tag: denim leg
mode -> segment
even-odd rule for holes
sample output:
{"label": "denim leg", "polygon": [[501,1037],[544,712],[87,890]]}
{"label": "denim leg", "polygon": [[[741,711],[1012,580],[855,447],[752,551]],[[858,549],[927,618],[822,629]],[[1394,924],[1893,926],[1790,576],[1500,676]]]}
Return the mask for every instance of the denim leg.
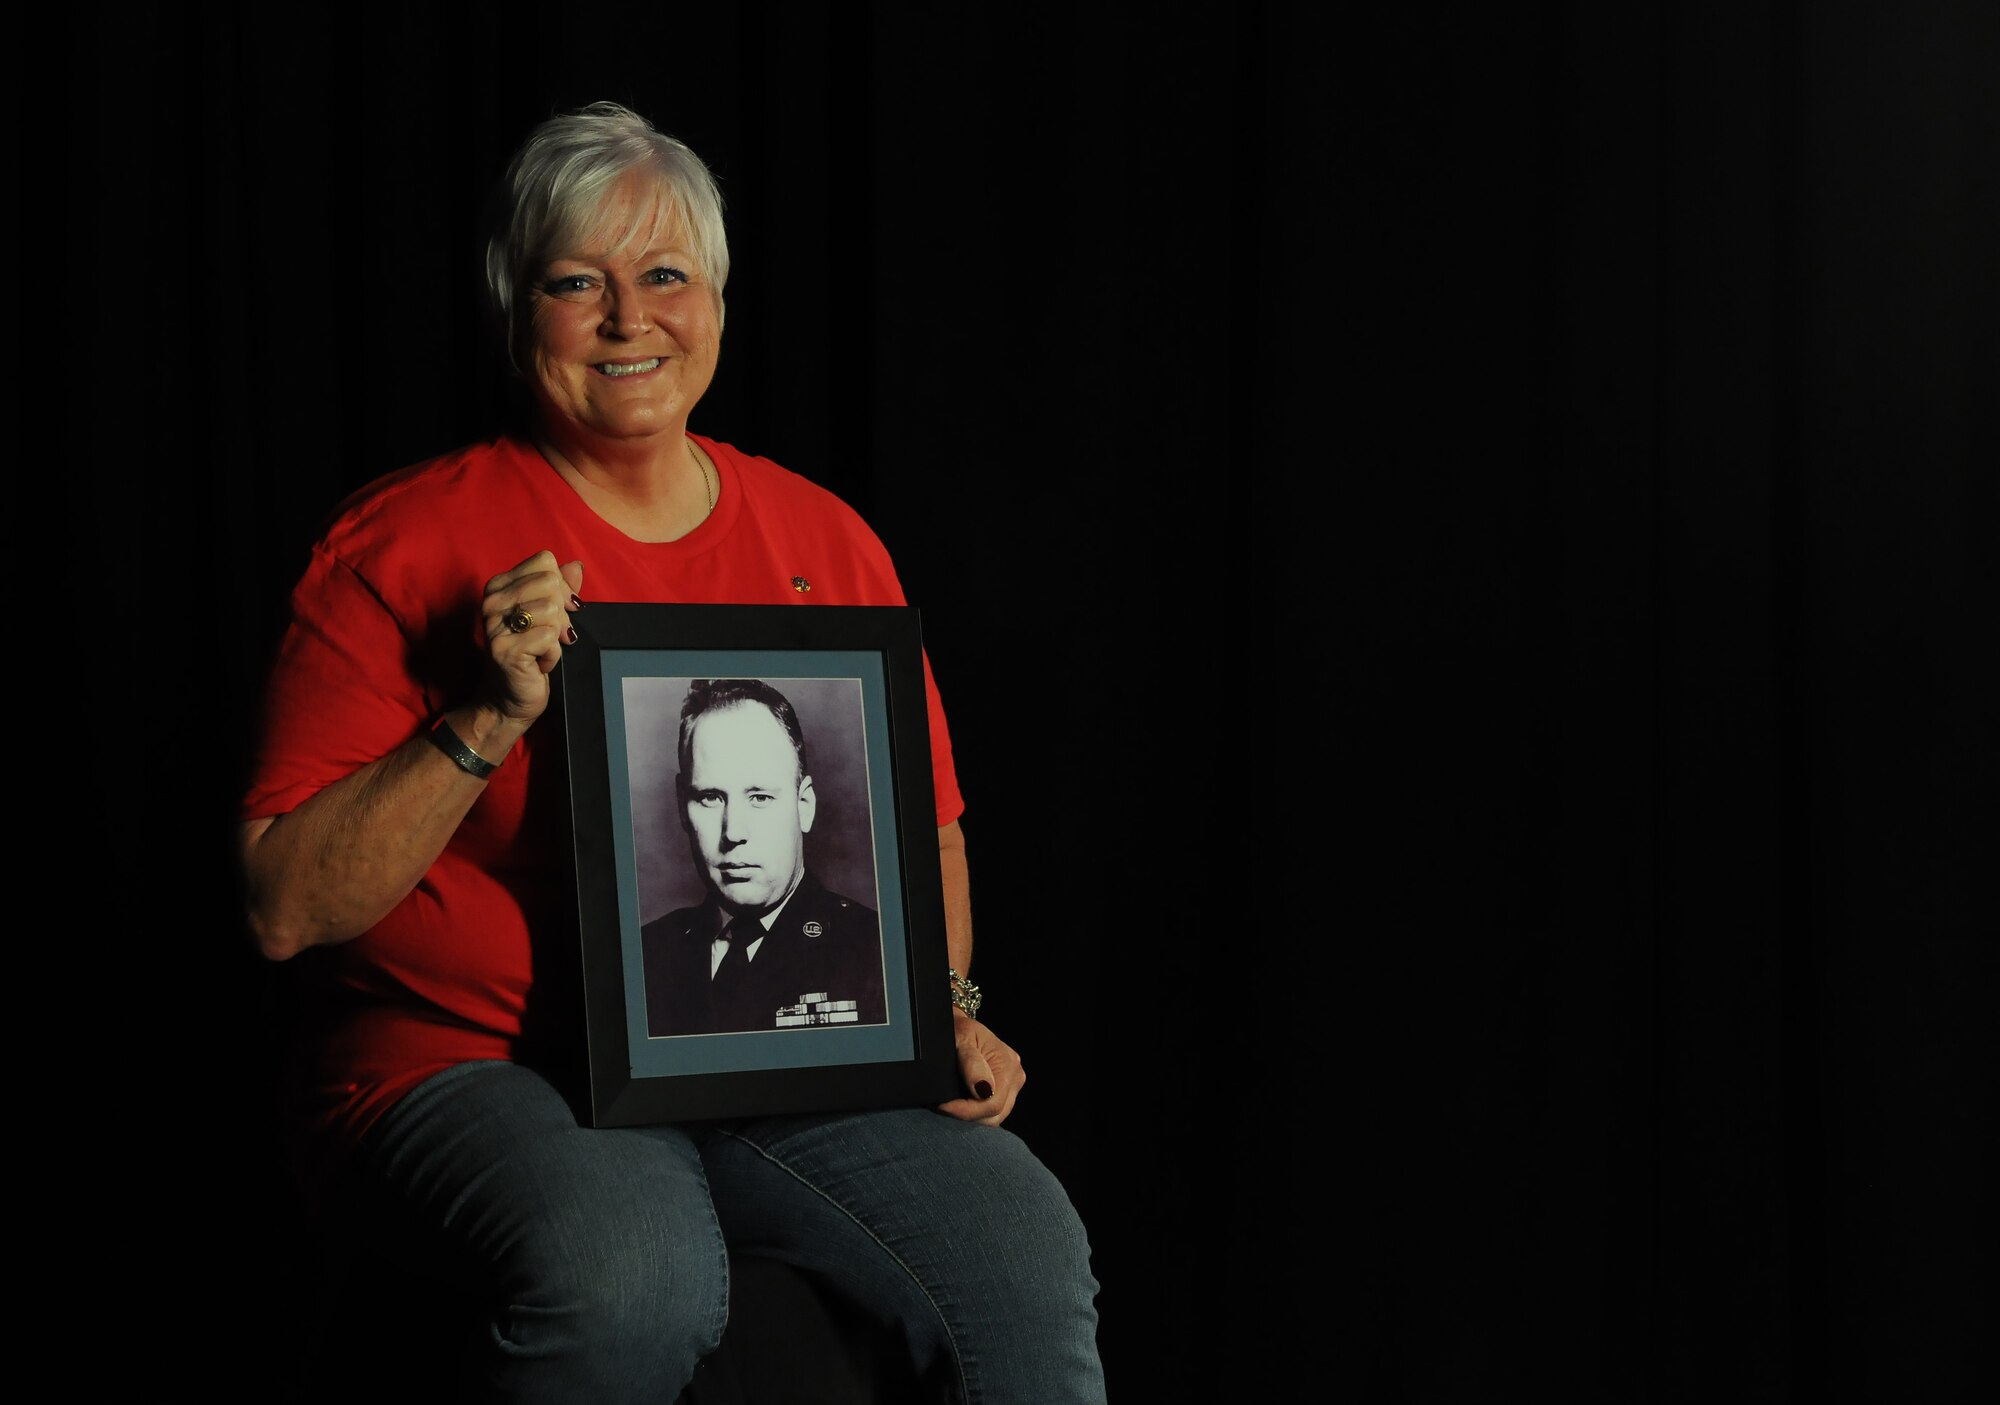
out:
{"label": "denim leg", "polygon": [[512,1063],[484,1061],[457,1065],[422,1084],[391,1110],[370,1137],[360,1171],[369,1213],[393,1217],[375,1227],[420,1250],[423,1262],[471,1288],[490,1304],[490,1315],[478,1344],[473,1399],[496,1402],[672,1402],[692,1376],[697,1359],[718,1345],[727,1313],[727,1256],[692,1138],[676,1128],[592,1129],[580,1126],[565,1099],[539,1075]]}
{"label": "denim leg", "polygon": [[1085,1230],[1059,1181],[1012,1132],[950,1118],[925,1108],[824,1117],[760,1119],[719,1128],[701,1143],[716,1208],[732,1248],[785,1260],[821,1275],[846,1296],[903,1327],[920,1373],[948,1381],[965,1405],[1081,1405],[1106,1399],[1097,1339],[1096,1284]]}

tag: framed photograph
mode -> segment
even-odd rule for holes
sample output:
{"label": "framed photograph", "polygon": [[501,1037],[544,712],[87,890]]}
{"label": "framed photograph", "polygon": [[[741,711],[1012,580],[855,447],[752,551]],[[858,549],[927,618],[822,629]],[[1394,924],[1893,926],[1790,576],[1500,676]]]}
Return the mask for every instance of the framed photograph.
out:
{"label": "framed photograph", "polygon": [[890,1106],[932,1106],[962,1094],[956,1068],[919,617],[913,607],[660,605],[593,601],[572,620],[579,635],[554,674],[566,742],[579,948],[583,1047],[571,1057],[571,1100],[587,1125],[614,1126]]}

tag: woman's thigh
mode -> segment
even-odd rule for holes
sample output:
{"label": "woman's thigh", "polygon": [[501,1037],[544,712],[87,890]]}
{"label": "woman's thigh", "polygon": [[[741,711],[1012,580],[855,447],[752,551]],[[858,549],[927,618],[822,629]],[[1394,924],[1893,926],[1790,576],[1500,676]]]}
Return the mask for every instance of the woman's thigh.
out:
{"label": "woman's thigh", "polygon": [[509,1062],[477,1062],[451,1068],[412,1091],[372,1132],[360,1167],[363,1202],[407,1258],[470,1289],[487,1308],[478,1366],[491,1399],[524,1399],[672,1399],[699,1359],[719,1342],[727,1310],[727,1256],[694,1140],[677,1128],[601,1129],[580,1126],[566,1100],[540,1076]]}

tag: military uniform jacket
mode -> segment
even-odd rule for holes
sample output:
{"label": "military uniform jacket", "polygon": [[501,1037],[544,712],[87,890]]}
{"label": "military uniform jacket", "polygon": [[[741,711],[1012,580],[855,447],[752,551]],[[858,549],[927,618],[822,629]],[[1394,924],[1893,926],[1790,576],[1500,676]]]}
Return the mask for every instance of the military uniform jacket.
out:
{"label": "military uniform jacket", "polygon": [[710,976],[711,944],[728,917],[713,898],[701,906],[675,910],[644,925],[640,930],[650,1035],[661,1036],[886,1023],[880,922],[876,910],[826,889],[809,869],[757,948],[741,990],[726,999],[715,996]]}

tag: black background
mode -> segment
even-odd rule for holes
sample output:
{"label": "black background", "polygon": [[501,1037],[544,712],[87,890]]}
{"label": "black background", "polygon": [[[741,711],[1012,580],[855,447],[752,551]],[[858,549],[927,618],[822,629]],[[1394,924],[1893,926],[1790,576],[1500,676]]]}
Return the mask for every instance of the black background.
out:
{"label": "black background", "polygon": [[20,134],[70,175],[61,210],[24,198],[17,338],[59,356],[66,399],[17,401],[50,445],[15,471],[64,484],[51,537],[17,522],[23,610],[60,661],[34,656],[22,748],[83,811],[60,835],[55,971],[30,978],[53,1044],[48,1170],[88,1198],[60,1300],[102,1345],[63,1356],[84,1382],[122,1366],[247,1399],[268,1391],[311,1298],[261,1114],[272,985],[237,921],[228,840],[258,677],[319,515],[361,481],[484,432],[499,403],[476,306],[472,220],[488,180],[533,120],[598,96],[627,100],[705,154],[729,198],[734,267],[720,374],[693,425],[832,486],[877,526],[919,608],[958,747],[989,1019],[1024,1052],[1031,1082],[1012,1123],[1061,1175],[1094,1232],[1112,1396],[1260,1398],[1303,1376],[1339,1398],[1391,1401],[1962,1400],[1991,1379],[1992,1275],[1977,1216],[1991,1196],[1994,815],[1995,11],[1982,3],[1708,3],[1389,6],[1334,21],[1248,3],[1171,19],[1149,7],[599,6],[532,15],[409,6],[387,16],[244,7],[71,19],[54,97]]}

